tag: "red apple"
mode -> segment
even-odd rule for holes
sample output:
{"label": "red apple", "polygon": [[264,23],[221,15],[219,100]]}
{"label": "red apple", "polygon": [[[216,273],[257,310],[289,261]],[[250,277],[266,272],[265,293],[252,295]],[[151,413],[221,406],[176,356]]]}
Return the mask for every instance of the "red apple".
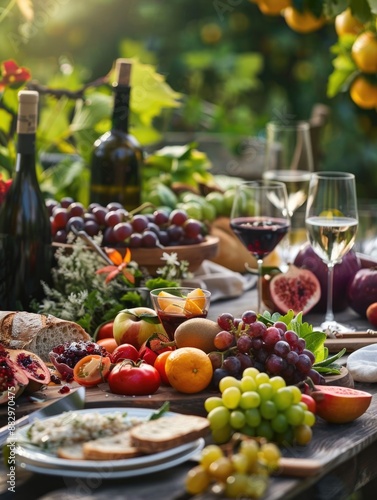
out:
{"label": "red apple", "polygon": [[166,335],[165,331],[156,313],[153,309],[145,307],[135,307],[137,308],[126,309],[118,313],[118,314],[115,318],[113,328],[113,335],[118,345],[127,343],[132,345],[138,350],[146,340],[154,333],[161,333]]}

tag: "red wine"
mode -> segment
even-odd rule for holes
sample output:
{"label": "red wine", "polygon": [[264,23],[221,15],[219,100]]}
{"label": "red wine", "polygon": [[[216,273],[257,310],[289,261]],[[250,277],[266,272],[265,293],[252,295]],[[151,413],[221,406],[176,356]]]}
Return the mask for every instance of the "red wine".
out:
{"label": "red wine", "polygon": [[20,91],[19,96],[19,107],[17,125],[18,137],[16,171],[12,184],[0,209],[0,310],[30,310],[30,304],[33,299],[40,300],[43,296],[42,281],[49,283],[52,261],[51,233],[49,216],[41,190],[37,180],[35,165],[35,142],[37,122],[38,92],[32,91]]}
{"label": "red wine", "polygon": [[121,203],[127,210],[131,210],[139,206],[141,201],[141,167],[143,159],[143,153],[138,142],[129,132],[130,96],[131,88],[129,84],[131,69],[131,65],[129,61],[119,58],[116,63],[117,77],[114,86],[114,101],[111,130],[102,135],[94,144],[91,163],[90,203],[96,202],[104,206],[112,202]]}
{"label": "red wine", "polygon": [[262,259],[273,251],[278,244],[289,230],[289,225],[286,219],[263,217],[239,217],[231,220],[230,224],[233,231],[253,256],[259,259]]}
{"label": "red wine", "polygon": [[173,341],[174,339],[174,334],[179,325],[189,319],[194,317],[197,318],[207,318],[207,313],[206,311],[201,314],[194,314],[196,315],[190,314],[187,315],[183,314],[177,314],[167,313],[163,311],[158,311],[158,316],[170,340]]}

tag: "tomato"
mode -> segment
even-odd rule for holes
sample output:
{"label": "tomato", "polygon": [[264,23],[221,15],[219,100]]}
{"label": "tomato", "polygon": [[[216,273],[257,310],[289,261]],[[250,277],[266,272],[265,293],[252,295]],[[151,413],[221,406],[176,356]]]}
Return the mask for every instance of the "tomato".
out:
{"label": "tomato", "polygon": [[97,340],[108,338],[113,338],[113,327],[114,321],[110,321],[104,323],[99,326],[94,337]]}
{"label": "tomato", "polygon": [[302,394],[301,398],[301,402],[305,403],[307,406],[309,411],[315,414],[316,412],[316,403],[314,399],[309,395],[305,394]]}
{"label": "tomato", "polygon": [[130,360],[126,360],[116,364],[109,375],[108,380],[110,391],[116,394],[129,395],[147,395],[154,394],[160,386],[161,380],[159,373],[156,368],[142,361],[137,364]]}
{"label": "tomato", "polygon": [[139,352],[133,345],[125,343],[127,344],[122,344],[116,347],[111,356],[111,360],[113,363],[117,363],[121,361],[129,359],[130,360],[137,361],[139,358]]}
{"label": "tomato", "polygon": [[166,351],[161,353],[157,356],[157,357],[154,363],[154,366],[158,371],[160,375],[161,379],[162,382],[167,385],[171,385],[166,374],[165,365],[168,357],[172,351]]}
{"label": "tomato", "polygon": [[99,345],[100,345],[105,348],[108,353],[113,353],[113,352],[118,346],[114,338],[104,338],[99,340],[98,340],[95,342]]}
{"label": "tomato", "polygon": [[75,366],[73,372],[73,377],[75,381],[81,385],[89,387],[89,386],[93,386],[105,381],[110,372],[111,366],[111,361],[109,357],[105,357],[98,355],[88,355],[79,360]]}
{"label": "tomato", "polygon": [[170,343],[169,338],[165,337],[160,334],[155,334],[146,341],[142,345],[139,350],[139,358],[144,360],[147,363],[153,366],[157,356],[163,352],[167,351],[171,352],[174,348],[170,345],[166,345]]}

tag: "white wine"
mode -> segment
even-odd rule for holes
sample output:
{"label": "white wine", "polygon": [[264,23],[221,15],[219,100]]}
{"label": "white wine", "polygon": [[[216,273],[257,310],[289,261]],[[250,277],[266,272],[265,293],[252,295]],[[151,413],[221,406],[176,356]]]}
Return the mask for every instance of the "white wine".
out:
{"label": "white wine", "polygon": [[0,310],[30,310],[32,299],[40,300],[43,296],[42,281],[50,283],[52,261],[51,228],[49,216],[44,199],[37,180],[35,161],[35,147],[38,107],[38,92],[32,91],[19,91],[19,106],[17,124],[17,131],[18,135],[16,173],[0,211]]}
{"label": "white wine", "polygon": [[114,85],[114,101],[111,130],[102,135],[95,143],[92,155],[91,168],[90,203],[96,202],[103,206],[114,201],[120,203],[128,210],[136,209],[141,203],[141,168],[143,160],[143,152],[137,140],[129,132],[129,123],[130,109],[129,105],[131,88],[130,84],[131,64],[129,60],[119,59],[116,62],[116,81]]}
{"label": "white wine", "polygon": [[352,247],[355,241],[358,224],[358,219],[350,217],[341,217],[337,216],[331,217],[312,216],[306,219],[306,226],[310,243],[315,252],[327,263],[339,261]]}
{"label": "white wine", "polygon": [[302,170],[268,170],[262,176],[267,180],[272,180],[284,182],[286,186],[288,195],[288,209],[291,216],[298,208],[304,204],[307,198],[309,184],[311,172]]}

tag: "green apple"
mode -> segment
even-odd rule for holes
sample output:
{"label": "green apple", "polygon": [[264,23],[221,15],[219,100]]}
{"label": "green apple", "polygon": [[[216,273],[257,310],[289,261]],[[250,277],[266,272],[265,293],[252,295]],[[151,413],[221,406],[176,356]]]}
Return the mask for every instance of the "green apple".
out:
{"label": "green apple", "polygon": [[166,333],[156,313],[153,309],[145,307],[135,307],[137,308],[126,309],[119,312],[115,318],[113,328],[114,339],[115,339],[118,345],[128,343],[139,349],[145,341],[155,333],[160,333],[166,335]]}

